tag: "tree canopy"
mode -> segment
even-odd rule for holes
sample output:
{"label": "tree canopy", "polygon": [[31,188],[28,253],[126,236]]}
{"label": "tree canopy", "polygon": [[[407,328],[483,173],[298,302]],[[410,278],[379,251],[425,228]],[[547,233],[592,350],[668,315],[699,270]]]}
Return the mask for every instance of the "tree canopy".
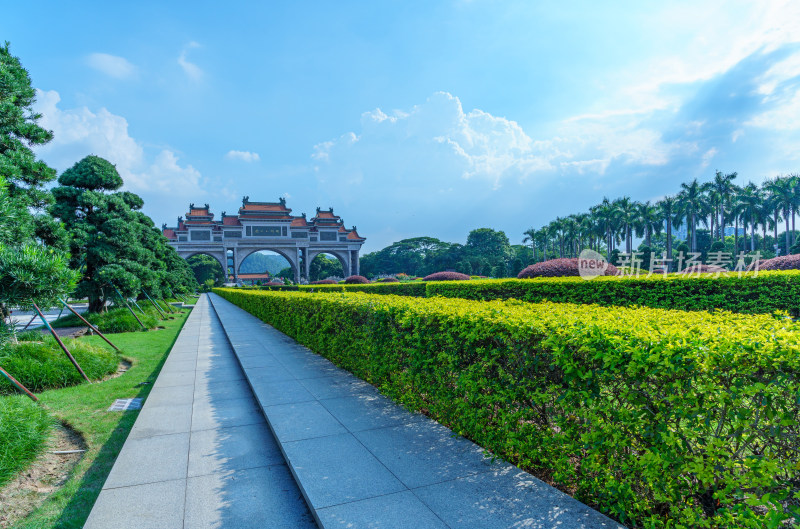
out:
{"label": "tree canopy", "polygon": [[179,257],[149,217],[137,210],[142,206],[142,199],[131,192],[116,192],[124,184],[115,167],[107,161],[96,156],[87,156],[65,171],[59,178],[60,186],[52,189],[56,202],[51,208],[52,215],[63,222],[70,236],[71,267],[81,271],[82,277],[76,288],[76,295],[89,297],[91,311],[101,310],[107,299],[112,298],[118,289],[127,296],[138,296],[142,288],[152,295],[160,297],[169,295],[169,289],[183,291],[195,288],[196,282],[189,265]]}

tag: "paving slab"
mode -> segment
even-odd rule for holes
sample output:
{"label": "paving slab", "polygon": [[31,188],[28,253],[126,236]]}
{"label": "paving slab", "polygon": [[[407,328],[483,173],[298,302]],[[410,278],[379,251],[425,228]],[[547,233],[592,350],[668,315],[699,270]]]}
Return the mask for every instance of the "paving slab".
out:
{"label": "paving slab", "polygon": [[539,528],[624,529],[621,525],[514,466],[485,456],[483,449],[424,416],[407,411],[380,394],[376,389],[213,293],[209,297],[290,470],[320,527],[375,528]]}
{"label": "paving slab", "polygon": [[84,527],[89,529],[256,528],[312,528],[316,525],[281,451],[265,420],[215,313],[204,295],[196,304],[166,361],[109,475]]}

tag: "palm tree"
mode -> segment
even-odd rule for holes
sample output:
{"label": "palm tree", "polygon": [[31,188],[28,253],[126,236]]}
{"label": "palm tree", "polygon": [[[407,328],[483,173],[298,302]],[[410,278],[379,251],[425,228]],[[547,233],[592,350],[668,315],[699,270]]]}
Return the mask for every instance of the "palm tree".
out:
{"label": "palm tree", "polygon": [[770,198],[769,202],[775,209],[775,237],[777,245],[777,232],[778,210],[782,209],[783,217],[786,221],[785,240],[785,254],[788,255],[791,244],[789,229],[789,217],[795,206],[796,198],[794,191],[794,184],[790,178],[783,177],[779,176],[772,180],[765,183],[764,188],[768,191]]}
{"label": "palm tree", "polygon": [[538,231],[533,228],[532,227],[522,233],[526,236],[522,240],[523,244],[530,242],[533,252],[533,260],[534,264],[537,261],[536,256],[536,244],[535,240],[537,232]]}
{"label": "palm tree", "polygon": [[623,229],[623,237],[626,247],[626,253],[630,254],[632,250],[632,227],[636,221],[637,203],[626,196],[616,200],[613,203],[617,211],[618,218]]}
{"label": "palm tree", "polygon": [[762,191],[754,184],[751,182],[739,190],[737,212],[742,217],[745,233],[745,247],[747,244],[747,229],[749,225],[751,229],[750,240],[750,252],[755,251],[755,241],[756,221],[761,204],[763,201]]}
{"label": "palm tree", "polygon": [[649,201],[636,204],[636,220],[634,226],[636,237],[645,237],[645,244],[651,248],[651,237],[653,232],[660,233],[663,223],[658,208]]}
{"label": "palm tree", "polygon": [[668,260],[672,260],[672,229],[678,207],[678,199],[674,196],[666,196],[658,202],[656,206],[666,227],[666,251]]}
{"label": "palm tree", "polygon": [[704,212],[706,202],[701,184],[695,179],[688,184],[681,183],[681,191],[678,196],[680,204],[678,211],[680,218],[687,220],[689,229],[691,230],[691,251],[696,253],[696,235],[697,219]]}
{"label": "palm tree", "polygon": [[735,172],[723,175],[719,170],[715,175],[714,180],[710,183],[715,195],[718,199],[717,208],[718,206],[718,232],[720,240],[724,242],[725,232],[725,222],[727,218],[726,214],[731,208],[731,202],[737,191],[737,187],[732,181],[739,175]]}

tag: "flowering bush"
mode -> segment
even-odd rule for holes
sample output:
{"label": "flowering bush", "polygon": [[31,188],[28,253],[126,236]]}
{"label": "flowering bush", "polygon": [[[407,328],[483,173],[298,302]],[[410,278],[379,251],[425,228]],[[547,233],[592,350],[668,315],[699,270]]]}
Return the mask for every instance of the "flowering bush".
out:
{"label": "flowering bush", "polygon": [[[558,277],[579,276],[578,262],[578,258],[560,258],[537,263],[529,266],[522,270],[517,276],[521,279],[539,277]],[[611,276],[618,275],[618,269],[609,263],[604,275]]]}
{"label": "flowering bush", "polygon": [[345,285],[346,284],[366,284],[371,282],[366,278],[366,277],[358,275],[353,275],[348,277],[344,280]]}
{"label": "flowering bush", "polygon": [[781,270],[800,269],[800,254],[793,254],[791,255],[781,256],[759,262],[759,270]]}
{"label": "flowering bush", "polygon": [[337,281],[329,279],[322,279],[324,280],[319,280],[310,282],[309,284],[313,285],[332,284],[337,284]]}
{"label": "flowering bush", "polygon": [[422,279],[425,281],[451,281],[470,280],[470,276],[461,273],[455,272],[437,272],[426,276]]}

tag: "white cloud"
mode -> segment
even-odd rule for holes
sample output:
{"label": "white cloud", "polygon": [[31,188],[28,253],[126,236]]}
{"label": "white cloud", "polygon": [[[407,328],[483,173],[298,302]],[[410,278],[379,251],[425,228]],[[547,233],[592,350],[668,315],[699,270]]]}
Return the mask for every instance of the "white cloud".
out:
{"label": "white cloud", "polygon": [[452,176],[488,180],[496,188],[506,177],[524,178],[538,171],[552,169],[550,162],[543,154],[543,144],[532,140],[516,122],[477,109],[465,114],[458,98],[446,92],[436,92],[425,103],[416,106],[408,112],[395,111],[390,116],[380,109],[362,114],[362,134],[347,133],[336,139],[315,145],[312,158],[319,162],[350,164],[348,178],[352,182],[359,181],[364,168],[354,166],[390,163],[393,159],[403,164],[412,172],[417,164],[429,164],[423,171],[427,173],[435,158],[435,165],[448,168],[440,177]]}
{"label": "white cloud", "polygon": [[187,59],[187,57],[189,50],[200,47],[199,43],[192,41],[185,46],[181,52],[177,60],[178,64],[182,67],[187,76],[196,81],[201,79],[203,75],[203,70],[198,66]]}
{"label": "white cloud", "polygon": [[134,65],[124,58],[104,53],[92,53],[87,58],[87,64],[91,67],[109,76],[119,79],[124,79],[129,78],[135,75],[136,69]]}
{"label": "white cloud", "polygon": [[246,151],[230,150],[225,156],[227,159],[236,160],[247,162],[255,162],[260,160],[260,157],[258,153]]}
{"label": "white cloud", "polygon": [[86,107],[59,109],[60,95],[55,91],[37,91],[37,101],[35,111],[42,114],[41,125],[45,128],[53,131],[54,139],[48,144],[36,149],[38,155],[49,164],[61,172],[89,154],[101,156],[114,164],[125,182],[125,189],[141,194],[146,202],[165,200],[194,200],[207,195],[200,172],[190,165],[181,166],[175,153],[167,148],[150,155],[141,144],[129,135],[127,120],[102,108],[94,112]]}

